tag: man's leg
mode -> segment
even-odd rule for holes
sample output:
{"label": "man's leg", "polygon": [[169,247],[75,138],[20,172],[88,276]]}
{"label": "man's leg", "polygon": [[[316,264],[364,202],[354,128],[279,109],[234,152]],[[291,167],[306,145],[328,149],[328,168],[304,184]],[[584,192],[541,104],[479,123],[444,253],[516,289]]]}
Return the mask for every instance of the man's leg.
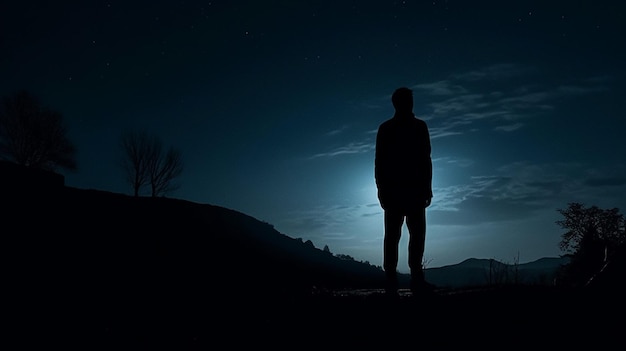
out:
{"label": "man's leg", "polygon": [[408,255],[408,261],[411,272],[411,287],[416,288],[424,285],[423,256],[425,248],[426,224],[425,209],[417,209],[407,215],[407,227],[409,232]]}
{"label": "man's leg", "polygon": [[389,210],[385,210],[384,215],[384,232],[383,267],[385,271],[387,282],[386,288],[388,292],[393,292],[397,291],[398,285],[397,278],[398,248],[401,235],[401,231],[404,220],[404,215],[400,212]]}

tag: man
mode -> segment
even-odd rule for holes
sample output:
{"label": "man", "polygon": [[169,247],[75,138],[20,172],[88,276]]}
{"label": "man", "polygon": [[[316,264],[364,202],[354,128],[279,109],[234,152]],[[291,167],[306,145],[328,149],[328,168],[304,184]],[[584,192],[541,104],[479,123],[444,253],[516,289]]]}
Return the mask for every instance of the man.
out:
{"label": "man", "polygon": [[405,220],[409,234],[408,255],[408,262],[411,273],[411,289],[414,294],[423,291],[431,285],[425,282],[422,263],[425,245],[426,225],[425,209],[431,204],[432,195],[432,167],[430,138],[427,125],[423,120],[416,118],[413,112],[413,93],[409,88],[404,87],[396,89],[391,98],[395,111],[394,116],[382,123],[379,127],[376,140],[375,165],[375,177],[380,205],[384,211],[384,231],[383,266],[387,280],[386,291],[396,295],[398,286],[397,276],[398,250],[402,227]]}

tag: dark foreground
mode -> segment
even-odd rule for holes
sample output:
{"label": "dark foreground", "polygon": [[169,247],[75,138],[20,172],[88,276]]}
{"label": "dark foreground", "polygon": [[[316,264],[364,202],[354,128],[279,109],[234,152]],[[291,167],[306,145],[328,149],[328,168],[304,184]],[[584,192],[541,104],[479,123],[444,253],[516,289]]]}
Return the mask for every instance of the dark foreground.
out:
{"label": "dark foreground", "polygon": [[389,349],[399,345],[404,349],[544,349],[548,347],[591,347],[595,350],[624,348],[624,260],[609,276],[599,280],[598,288],[573,290],[521,286],[459,291],[438,291],[436,295],[416,296],[404,291],[398,298],[388,298],[378,290],[319,291],[311,286],[381,286],[362,283],[376,281],[363,274],[361,280],[354,279],[362,270],[277,232],[271,226],[226,209],[171,199],[134,198],[117,194],[66,188],[23,194],[24,189],[0,198],[3,206],[2,229],[3,266],[2,277],[3,309],[2,350],[156,350],[232,350],[247,349],[332,350]]}
{"label": "dark foreground", "polygon": [[358,290],[318,293],[305,296],[274,295],[270,297],[259,294],[236,291],[231,294],[217,294],[206,301],[190,295],[187,300],[180,292],[172,294],[173,299],[168,300],[166,294],[160,293],[153,296],[135,296],[128,300],[108,299],[104,296],[89,301],[78,290],[75,297],[66,296],[57,300],[31,296],[25,305],[13,305],[16,314],[11,316],[9,334],[17,341],[15,349],[55,349],[112,350],[129,349],[140,350],[166,349],[170,350],[253,349],[270,347],[274,349],[365,349],[399,346],[420,350],[421,346],[443,348],[451,347],[501,349],[585,346],[615,349],[624,344],[624,306],[619,297],[610,294],[585,291],[564,291],[546,288],[518,288],[468,291],[442,291],[428,296],[414,296],[404,291],[396,298],[387,297],[379,290]]}

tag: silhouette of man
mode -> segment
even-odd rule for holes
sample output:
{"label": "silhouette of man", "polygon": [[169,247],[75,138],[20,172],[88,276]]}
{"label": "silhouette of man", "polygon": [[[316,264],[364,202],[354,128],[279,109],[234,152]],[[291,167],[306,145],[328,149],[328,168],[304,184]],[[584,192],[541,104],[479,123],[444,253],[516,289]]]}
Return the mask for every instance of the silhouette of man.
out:
{"label": "silhouette of man", "polygon": [[396,295],[398,287],[397,273],[398,249],[402,229],[405,219],[409,234],[408,253],[408,262],[411,273],[411,290],[417,294],[431,285],[425,282],[422,264],[425,245],[426,227],[426,209],[431,203],[432,195],[432,171],[431,148],[428,126],[423,120],[416,118],[413,112],[413,92],[409,88],[401,87],[394,91],[391,99],[395,110],[393,117],[385,121],[379,126],[376,139],[375,164],[375,177],[380,205],[384,211],[384,229],[383,266],[386,277],[386,291]]}

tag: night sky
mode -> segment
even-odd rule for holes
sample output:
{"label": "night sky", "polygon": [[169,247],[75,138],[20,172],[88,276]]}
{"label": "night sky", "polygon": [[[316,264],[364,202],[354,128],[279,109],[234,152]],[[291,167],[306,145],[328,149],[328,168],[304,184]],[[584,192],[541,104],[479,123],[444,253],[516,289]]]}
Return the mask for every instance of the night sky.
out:
{"label": "night sky", "polygon": [[[142,130],[158,136],[164,144],[181,150],[184,166],[179,189],[167,196],[234,209],[274,225],[279,232],[372,264],[382,265],[383,213],[376,196],[373,167],[375,134],[379,124],[393,115],[390,93],[404,85],[414,90],[416,116],[425,120],[431,131],[434,201],[427,211],[428,224],[425,257],[427,268],[453,264],[472,257],[522,263],[562,253],[557,246],[564,231],[554,223],[561,218],[557,210],[572,202],[626,211],[626,64],[626,5],[621,1],[57,1],[4,1],[0,6],[0,93],[3,97],[25,88],[40,98],[44,104],[62,113],[71,139],[77,148],[78,172],[61,171],[68,186],[133,194],[120,167],[119,135],[128,130]],[[406,272],[406,228],[400,248],[400,271]]]}

